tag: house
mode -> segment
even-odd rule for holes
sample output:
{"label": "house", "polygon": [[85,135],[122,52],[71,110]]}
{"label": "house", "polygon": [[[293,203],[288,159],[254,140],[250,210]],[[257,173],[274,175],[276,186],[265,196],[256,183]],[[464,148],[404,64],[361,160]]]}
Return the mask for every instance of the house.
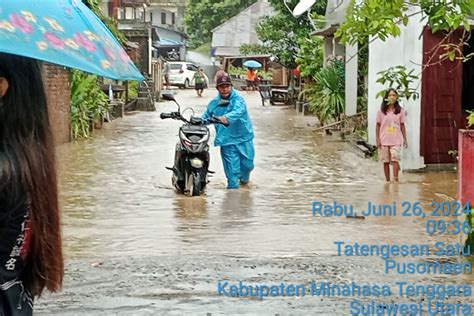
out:
{"label": "house", "polygon": [[118,22],[118,29],[123,32],[129,41],[128,46],[137,53],[134,61],[141,72],[151,74],[153,59],[160,57],[168,58],[168,52],[176,51],[179,59],[184,60],[186,52],[186,43],[187,35],[183,32],[184,6],[184,0],[172,0],[168,1],[160,0],[106,0],[101,3],[103,13],[109,17],[114,17]]}
{"label": "house", "polygon": [[151,44],[154,40],[158,40],[158,33],[153,28],[151,23],[147,22],[145,18],[146,10],[150,2],[149,0],[106,0],[101,3],[103,13],[107,16],[115,19],[118,23],[118,29],[125,35],[128,40],[125,47],[141,73],[150,74],[152,70],[152,62],[153,48]]}
{"label": "house", "polygon": [[[414,170],[423,168],[428,164],[452,163],[456,161],[455,155],[448,153],[457,149],[458,137],[457,129],[465,127],[466,109],[474,109],[474,104],[468,104],[474,97],[474,74],[474,60],[465,63],[446,61],[442,63],[437,62],[442,51],[434,49],[444,38],[443,33],[433,34],[421,20],[419,15],[414,15],[409,18],[408,26],[401,26],[401,36],[384,40],[370,40],[369,49],[368,98],[368,134],[370,143],[375,145],[375,119],[382,100],[375,96],[382,90],[390,87],[381,86],[378,82],[380,72],[399,65],[405,66],[410,72],[411,68],[421,78],[413,85],[421,97],[416,100],[401,100],[408,114],[406,126],[410,146],[403,151],[402,168],[406,170]],[[346,115],[356,114],[357,105],[357,46],[341,45],[333,35],[345,19],[345,14],[351,0],[328,0],[324,27],[314,32],[313,35],[324,36],[325,42],[324,52],[325,60],[340,55],[345,56],[346,66],[346,88],[345,95]],[[456,43],[462,35],[462,29],[450,36],[450,42]],[[473,49],[473,36],[465,49]],[[412,15],[416,11],[407,13]]]}
{"label": "house", "polygon": [[235,56],[240,55],[240,47],[245,44],[260,44],[256,30],[257,25],[262,17],[274,15],[274,11],[270,4],[267,0],[260,0],[243,10],[238,14],[212,30],[212,38],[211,51],[213,57],[218,57]]}
{"label": "house", "polygon": [[[450,151],[457,150],[458,142],[458,129],[466,127],[466,110],[474,108],[474,79],[474,60],[464,63],[457,61],[453,62],[447,61],[439,62],[443,49],[435,49],[446,36],[440,32],[434,34],[421,20],[419,14],[409,18],[409,22],[406,27],[402,26],[400,37],[390,38],[384,42],[380,40],[371,41],[369,48],[368,103],[368,126],[369,142],[375,145],[375,119],[382,100],[376,96],[379,91],[387,88],[376,82],[379,76],[377,73],[398,65],[404,66],[409,70],[413,69],[420,78],[413,86],[421,96],[418,100],[401,101],[408,114],[406,126],[409,146],[403,153],[402,162],[403,169],[420,169],[430,164],[456,163],[455,155],[449,155]],[[459,30],[450,36],[448,42],[458,43],[464,31]],[[474,36],[469,41],[470,46],[465,46],[465,53],[471,52],[474,45]]]}
{"label": "house", "polygon": [[345,114],[349,116],[357,113],[357,109],[358,57],[357,59],[358,46],[348,44],[342,45],[334,35],[341,24],[345,22],[345,17],[346,11],[352,1],[348,0],[328,0],[325,15],[325,24],[322,28],[317,30],[312,33],[313,36],[322,36],[324,39],[324,66],[331,59],[339,56],[343,56],[346,63],[345,68]]}
{"label": "house", "polygon": [[179,60],[185,60],[186,52],[186,41],[188,37],[184,30],[185,0],[149,0],[150,4],[146,9],[146,14],[145,21],[151,23],[159,35],[159,40],[153,41],[153,45],[157,50],[157,57],[161,56],[168,59],[168,53],[175,51],[177,54]]}

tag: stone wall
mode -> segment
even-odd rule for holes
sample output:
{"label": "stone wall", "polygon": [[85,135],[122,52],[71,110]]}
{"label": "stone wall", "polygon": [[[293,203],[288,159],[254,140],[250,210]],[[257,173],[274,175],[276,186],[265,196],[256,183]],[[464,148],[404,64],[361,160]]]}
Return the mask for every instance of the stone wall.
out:
{"label": "stone wall", "polygon": [[44,82],[48,104],[48,108],[50,120],[52,126],[54,138],[57,145],[65,143],[70,141],[70,75],[69,70],[59,66],[44,63],[43,68]]}

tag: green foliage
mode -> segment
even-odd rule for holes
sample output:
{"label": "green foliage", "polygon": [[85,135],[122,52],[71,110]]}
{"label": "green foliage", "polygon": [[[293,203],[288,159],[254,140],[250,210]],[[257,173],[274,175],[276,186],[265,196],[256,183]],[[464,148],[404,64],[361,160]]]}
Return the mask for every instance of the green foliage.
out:
{"label": "green foliage", "polygon": [[197,47],[211,40],[212,35],[211,31],[213,29],[237,14],[252,4],[256,2],[256,0],[223,0],[219,1],[209,0],[186,0],[186,13],[184,19],[187,34],[189,35],[189,40],[188,44],[192,47]]}
{"label": "green foliage", "polygon": [[227,73],[233,78],[238,78],[240,79],[246,75],[246,69],[239,67],[237,67],[230,65],[228,67]]}
{"label": "green foliage", "polygon": [[344,61],[334,60],[330,65],[325,68],[323,68],[314,76],[315,84],[307,88],[308,99],[310,106],[310,110],[314,112],[320,121],[321,125],[323,125],[330,119],[340,119],[340,115],[344,112],[345,88],[345,78]]}
{"label": "green foliage", "polygon": [[[468,18],[474,9],[474,0],[439,0],[435,1],[431,0],[412,0],[408,1],[400,0],[369,0],[361,1],[351,0],[350,6],[346,13],[346,21],[340,28],[336,34],[336,36],[340,37],[342,42],[357,43],[362,43],[363,39],[372,36],[384,40],[391,36],[395,37],[400,35],[400,24],[407,25],[410,16],[419,15],[421,21],[425,21],[430,28],[435,32],[443,30],[448,31],[455,30],[461,26],[470,29]],[[413,12],[412,7],[417,7],[417,11]]]}
{"label": "green foliage", "polygon": [[[231,65],[230,64],[227,71],[230,76],[234,78],[245,79],[247,70],[246,68],[239,67],[235,67]],[[274,74],[270,71],[257,70],[257,74],[264,80],[272,80]]]}
{"label": "green foliage", "polygon": [[468,119],[468,125],[469,127],[473,127],[474,125],[474,112],[472,111],[467,111],[470,113],[467,119]]}
{"label": "green foliage", "polygon": [[[377,82],[387,87],[393,88],[397,90],[399,97],[405,97],[408,101],[411,97],[415,100],[419,97],[419,93],[413,88],[411,86],[419,77],[413,74],[414,70],[412,69],[408,73],[406,67],[402,66],[395,66],[397,67],[392,67],[384,71],[378,73],[380,76]],[[384,97],[386,90],[386,88],[377,94],[377,97]]]}
{"label": "green foliage", "polygon": [[108,111],[108,106],[107,97],[100,87],[97,83],[97,76],[87,74],[77,70],[72,70],[71,91],[71,127],[72,135],[75,139],[89,136],[89,132],[95,119],[100,119],[106,115]]}
{"label": "green foliage", "polygon": [[128,84],[128,93],[129,99],[136,99],[138,96],[139,86],[139,82],[137,81],[130,81]]}
{"label": "green foliage", "polygon": [[[384,41],[389,37],[396,37],[400,35],[400,25],[407,25],[411,16],[419,16],[420,21],[424,22],[431,28],[432,32],[445,31],[449,32],[457,29],[462,26],[467,30],[470,30],[469,16],[472,16],[474,11],[474,0],[408,0],[366,0],[364,1],[352,0],[346,14],[346,22],[341,25],[335,36],[340,37],[341,43],[359,44],[363,43],[366,38],[371,37],[377,38]],[[459,53],[464,43],[460,43],[456,45],[451,45],[447,44],[443,45],[445,50],[445,57],[453,61]],[[415,12],[412,8],[416,8]]]}
{"label": "green foliage", "polygon": [[474,209],[471,209],[469,213],[466,217],[466,221],[470,224],[470,226],[472,229],[473,230],[469,233],[465,242],[465,251],[467,251],[468,247],[474,247]]}
{"label": "green foliage", "polygon": [[[313,29],[306,15],[304,15],[297,19],[293,17],[291,13],[285,5],[283,0],[269,0],[276,12],[275,16],[263,18],[257,29],[257,33],[267,52],[276,57],[278,62],[284,66],[290,68],[295,68],[299,50],[299,43],[304,39],[309,38]],[[311,10],[318,16],[325,14],[327,0],[317,0]],[[299,1],[297,0],[288,0],[289,9],[293,9]]]}
{"label": "green foliage", "polygon": [[313,77],[319,72],[323,65],[323,41],[321,38],[312,36],[314,37],[304,38],[299,40],[299,51],[297,55],[296,61],[299,70],[302,77]]}
{"label": "green foliage", "polygon": [[243,55],[261,55],[268,54],[268,49],[264,46],[257,44],[245,44],[240,47],[240,53]]}

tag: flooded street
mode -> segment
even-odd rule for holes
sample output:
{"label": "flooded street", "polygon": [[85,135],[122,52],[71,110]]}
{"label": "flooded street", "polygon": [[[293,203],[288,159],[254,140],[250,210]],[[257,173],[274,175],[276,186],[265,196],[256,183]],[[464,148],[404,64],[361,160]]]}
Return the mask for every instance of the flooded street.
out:
{"label": "flooded street", "polygon": [[[259,94],[245,94],[255,131],[256,164],[249,187],[228,192],[218,148],[211,147],[211,170],[215,171],[204,195],[191,198],[176,193],[171,184],[171,172],[164,167],[172,166],[180,121],[160,120],[159,113],[175,110],[173,103],[158,103],[157,112],[135,113],[109,124],[89,140],[63,145],[58,151],[66,271],[64,290],[60,294],[47,294],[36,302],[36,315],[70,315],[243,314],[294,314],[349,315],[348,303],[351,297],[281,297],[258,299],[224,297],[217,295],[218,282],[258,284],[305,284],[322,281],[337,283],[387,283],[395,287],[394,280],[431,284],[474,284],[472,275],[385,274],[381,257],[346,257],[337,255],[336,240],[352,243],[383,244],[434,243],[439,240],[453,243],[459,241],[459,236],[430,236],[422,229],[428,218],[401,217],[401,209],[395,217],[368,217],[364,219],[312,216],[312,201],[352,204],[358,213],[367,208],[367,203],[419,202],[428,210],[432,200],[447,201],[456,198],[456,172],[422,173],[403,173],[399,184],[385,184],[381,164],[372,160],[361,158],[351,145],[313,132],[316,121],[311,117],[304,117],[285,106],[262,106]],[[204,98],[197,98],[193,90],[179,90],[175,98],[185,107],[192,106],[198,115],[202,113],[215,90],[207,88]],[[379,299],[383,302],[420,301],[417,297],[400,299],[395,296]],[[473,304],[473,298],[456,297],[454,301]],[[414,260],[440,260],[436,256]]]}

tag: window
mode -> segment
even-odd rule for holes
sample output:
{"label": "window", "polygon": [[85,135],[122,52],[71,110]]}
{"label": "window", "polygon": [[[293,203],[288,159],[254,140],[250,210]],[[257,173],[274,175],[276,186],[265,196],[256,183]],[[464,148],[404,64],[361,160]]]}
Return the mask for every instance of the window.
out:
{"label": "window", "polygon": [[135,16],[136,14],[135,19],[138,20],[143,21],[144,19],[145,11],[144,13],[144,8],[140,7],[139,7],[135,9]]}
{"label": "window", "polygon": [[172,19],[171,24],[174,25],[175,25],[176,20],[175,22],[176,14],[173,12],[171,16],[171,21]]}
{"label": "window", "polygon": [[195,65],[191,64],[187,64],[187,70],[193,71],[197,71],[197,67]]}
{"label": "window", "polygon": [[161,24],[166,24],[166,12],[162,12],[161,15]]}
{"label": "window", "polygon": [[180,70],[182,66],[181,64],[170,64],[170,69],[175,70]]}
{"label": "window", "polygon": [[153,14],[154,13],[150,12],[150,22],[153,23]]}
{"label": "window", "polygon": [[134,19],[134,11],[132,7],[125,7],[125,18],[126,20],[130,20]]}

